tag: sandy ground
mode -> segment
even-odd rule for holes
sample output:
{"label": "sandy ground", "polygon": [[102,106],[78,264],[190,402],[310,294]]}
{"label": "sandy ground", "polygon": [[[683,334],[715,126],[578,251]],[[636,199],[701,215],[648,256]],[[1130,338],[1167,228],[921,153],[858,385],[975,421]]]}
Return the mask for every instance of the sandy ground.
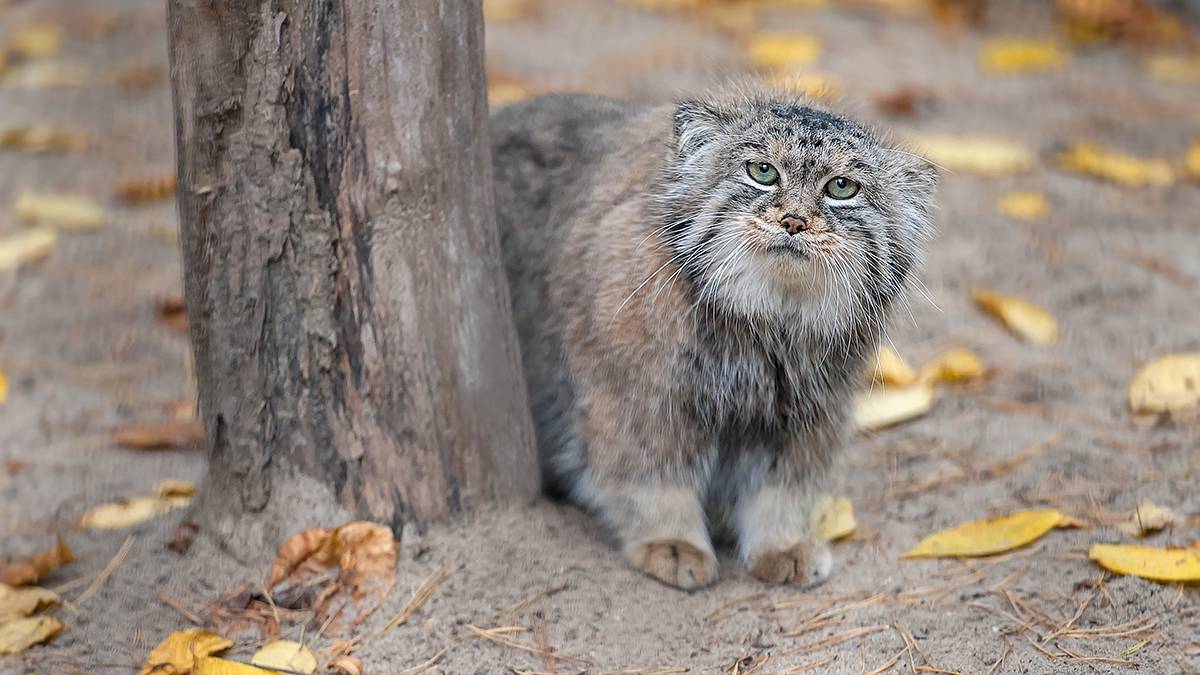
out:
{"label": "sandy ground", "polygon": [[[829,583],[808,592],[757,584],[726,555],[718,585],[689,595],[628,571],[583,515],[550,502],[484,514],[469,521],[404,536],[394,594],[367,627],[370,634],[443,564],[455,571],[410,621],[359,648],[368,673],[397,673],[446,651],[430,672],[782,672],[809,665],[815,672],[928,672],[999,673],[1200,672],[1200,589],[1105,574],[1085,558],[1089,543],[1126,541],[1116,529],[1058,530],[1019,553],[972,561],[901,561],[898,555],[926,533],[961,521],[1033,506],[1054,506],[1087,519],[1131,510],[1145,498],[1174,509],[1182,519],[1150,543],[1184,545],[1200,537],[1200,430],[1194,420],[1137,424],[1126,410],[1125,386],[1139,365],[1160,353],[1200,349],[1200,186],[1129,190],[1058,172],[1043,164],[1016,177],[944,176],[937,241],[923,277],[929,299],[917,294],[889,335],[915,363],[957,344],[976,350],[992,368],[984,384],[944,393],[932,415],[856,441],[848,450],[841,484],[830,488],[854,499],[860,527],[835,547],[836,571]],[[171,203],[132,209],[112,203],[112,222],[98,233],[66,234],[48,261],[0,277],[0,365],[10,381],[9,399],[0,409],[0,549],[12,556],[45,548],[61,533],[79,559],[43,582],[74,601],[127,540],[128,553],[93,597],[58,610],[67,630],[50,644],[0,661],[2,672],[120,672],[135,669],[165,633],[192,625],[162,597],[198,614],[229,588],[266,577],[266,561],[239,562],[201,538],[183,557],[165,549],[182,511],[123,532],[80,532],[71,523],[89,505],[148,492],[160,478],[203,481],[205,459],[199,451],[134,452],[113,446],[109,430],[123,422],[164,418],[170,402],[189,399],[185,341],[156,320],[156,301],[179,292],[179,263]],[[1027,143],[1043,156],[1079,137],[1147,156],[1178,157],[1200,128],[1200,85],[1159,82],[1144,76],[1138,52],[1113,47],[1079,51],[1068,69],[1038,75],[991,78],[979,74],[974,55],[987,35],[1050,35],[1046,16],[996,16],[982,31],[945,32],[924,19],[891,20],[876,11],[791,8],[763,11],[757,27],[807,31],[825,44],[818,68],[836,78],[847,108],[873,122],[913,130],[991,133]],[[31,21],[63,21],[71,31],[61,58],[90,72],[84,86],[29,90],[0,82],[0,128],[43,121],[86,130],[94,142],[84,154],[34,157],[0,151],[0,235],[18,230],[8,206],[22,189],[79,191],[110,199],[114,179],[172,170],[171,106],[166,84],[131,91],[111,81],[126,65],[166,65],[161,2],[27,0],[0,4],[0,38]],[[735,37],[689,17],[638,12],[609,2],[553,0],[537,15],[488,26],[491,72],[531,88],[583,89],[653,101],[748,67]],[[1020,342],[971,307],[966,290],[978,284],[1016,293],[1048,306],[1062,322],[1062,338],[1049,349]],[[538,627],[561,659],[548,659],[472,636],[466,625]],[[1022,225],[995,212],[996,197],[1018,187],[1046,192],[1053,210],[1044,223]],[[915,118],[882,118],[871,101],[901,85],[932,91],[935,103]],[[1038,638],[1067,623],[1090,596],[1074,625],[1088,630],[1130,622],[1151,628],[1125,635],[1061,638],[1043,647]],[[331,638],[291,623],[283,634],[327,648]],[[984,466],[1038,447],[1007,470],[987,473]],[[786,635],[826,608],[829,621],[794,637]],[[233,655],[248,656],[259,640],[243,633]],[[312,524],[337,524],[342,514],[318,512]]]}

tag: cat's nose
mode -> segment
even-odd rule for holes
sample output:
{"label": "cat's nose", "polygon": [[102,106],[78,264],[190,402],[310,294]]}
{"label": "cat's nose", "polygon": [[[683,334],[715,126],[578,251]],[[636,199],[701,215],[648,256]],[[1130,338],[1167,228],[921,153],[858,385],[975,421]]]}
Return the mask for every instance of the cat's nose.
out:
{"label": "cat's nose", "polygon": [[780,222],[782,226],[786,229],[788,233],[794,235],[800,232],[808,229],[808,222],[805,217],[789,214],[783,217]]}

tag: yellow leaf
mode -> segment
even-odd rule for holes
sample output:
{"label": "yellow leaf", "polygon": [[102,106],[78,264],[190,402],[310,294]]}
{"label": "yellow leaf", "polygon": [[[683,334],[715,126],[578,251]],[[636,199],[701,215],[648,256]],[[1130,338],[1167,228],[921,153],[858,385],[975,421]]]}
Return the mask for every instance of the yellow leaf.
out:
{"label": "yellow leaf", "polygon": [[1044,194],[1036,191],[1015,191],[1002,195],[997,204],[998,211],[1014,219],[1030,222],[1043,219],[1049,213],[1049,206]]}
{"label": "yellow leaf", "polygon": [[267,670],[251,665],[213,657],[197,659],[194,675],[278,675],[273,671]]}
{"label": "yellow leaf", "polygon": [[1018,143],[994,137],[975,135],[954,136],[944,135],[909,136],[911,142],[919,149],[924,156],[940,167],[954,171],[962,171],[993,176],[1019,173],[1030,170],[1035,164],[1034,155],[1028,148]]}
{"label": "yellow leaf", "polygon": [[764,68],[795,67],[811,65],[821,56],[821,44],[816,38],[808,35],[791,33],[761,33],[751,37],[747,47],[747,57],[753,65]]}
{"label": "yellow leaf", "polygon": [[15,654],[23,651],[31,646],[41,643],[53,638],[62,631],[63,625],[58,619],[48,616],[36,616],[17,619],[0,624],[0,656]]}
{"label": "yellow leaf", "polygon": [[16,269],[26,264],[40,260],[48,256],[53,250],[57,243],[57,232],[48,228],[40,227],[13,235],[0,238],[0,271]]}
{"label": "yellow leaf", "polygon": [[1116,573],[1137,576],[1158,581],[1171,582],[1191,582],[1200,581],[1200,554],[1186,549],[1164,549],[1135,545],[1117,545],[1095,544],[1089,549],[1089,558],[1109,570]]}
{"label": "yellow leaf", "polygon": [[969,522],[925,537],[917,546],[902,555],[906,558],[929,557],[959,557],[984,556],[1003,552],[1029,544],[1068,520],[1058,510],[1029,510],[1006,516]]}
{"label": "yellow leaf", "polygon": [[145,666],[140,670],[140,675],[186,675],[192,672],[198,660],[232,647],[233,642],[214,632],[198,628],[193,628],[172,633],[162,640],[149,654]]}
{"label": "yellow leaf", "polygon": [[881,345],[877,351],[874,367],[875,379],[885,384],[903,387],[909,386],[917,381],[917,372],[889,345]]}
{"label": "yellow leaf", "polygon": [[1131,381],[1129,389],[1129,400],[1132,411],[1137,414],[1155,414],[1179,411],[1200,405],[1200,352],[1167,354],[1154,360],[1144,366]]}
{"label": "yellow leaf", "polygon": [[8,51],[14,54],[28,58],[35,58],[51,56],[59,52],[62,44],[62,31],[55,25],[36,25],[26,27],[19,30],[7,46]]}
{"label": "yellow leaf", "polygon": [[1174,522],[1174,513],[1169,509],[1147,501],[1140,504],[1129,521],[1118,523],[1117,528],[1123,532],[1138,537],[1142,537],[1165,528]]}
{"label": "yellow leaf", "polygon": [[49,590],[38,587],[30,587],[16,588],[0,582],[0,625],[18,618],[25,617],[59,603],[59,595]]}
{"label": "yellow leaf", "polygon": [[1094,144],[1081,142],[1074,144],[1058,156],[1058,164],[1062,169],[1103,179],[1127,187],[1140,187],[1150,185],[1168,185],[1174,182],[1175,176],[1174,170],[1168,161],[1156,159],[1144,159],[1110,151]]}
{"label": "yellow leaf", "polygon": [[807,97],[820,100],[828,100],[833,98],[837,95],[838,87],[832,76],[815,72],[796,74],[783,72],[774,74],[768,80],[768,84],[773,88],[795,92]]}
{"label": "yellow leaf", "polygon": [[174,479],[164,479],[157,483],[154,490],[155,495],[161,498],[186,497],[190,497],[194,495],[197,489],[195,485],[191,483]]}
{"label": "yellow leaf", "polygon": [[928,383],[918,383],[908,387],[875,387],[873,391],[861,394],[855,402],[854,417],[859,428],[863,430],[877,430],[923,416],[931,410],[934,398],[932,386]]}
{"label": "yellow leaf", "polygon": [[176,508],[188,505],[191,497],[183,496],[143,496],[124,501],[100,505],[90,509],[81,516],[79,526],[86,529],[117,529],[131,527]]}
{"label": "yellow leaf", "polygon": [[920,377],[921,381],[954,383],[971,380],[982,376],[984,369],[979,357],[969,350],[961,348],[953,348],[944,352],[923,366]]}
{"label": "yellow leaf", "polygon": [[277,640],[265,645],[256,652],[250,661],[252,665],[310,675],[316,671],[318,666],[316,658],[308,648],[301,644],[290,640]]}
{"label": "yellow leaf", "polygon": [[1185,171],[1193,178],[1200,179],[1200,136],[1198,136],[1191,147],[1184,161]]}
{"label": "yellow leaf", "polygon": [[848,498],[824,496],[816,502],[810,517],[810,529],[816,537],[829,541],[840,539],[850,535],[856,528],[857,524],[855,518],[852,504]]}
{"label": "yellow leaf", "polygon": [[5,377],[2,371],[0,371],[0,403],[2,403],[6,400],[7,396],[7,382]]}
{"label": "yellow leaf", "polygon": [[1041,307],[1013,296],[981,288],[971,290],[971,297],[978,307],[1002,323],[1017,337],[1040,344],[1051,345],[1058,339],[1058,325],[1054,316]]}
{"label": "yellow leaf", "polygon": [[1019,73],[1043,71],[1061,67],[1070,57],[1055,42],[1048,41],[1012,39],[1010,40],[995,40],[985,44],[980,53],[980,65],[985,71],[993,73]]}
{"label": "yellow leaf", "polygon": [[46,126],[27,126],[0,130],[0,149],[13,149],[29,153],[64,152],[80,151],[87,146],[87,137],[81,132],[64,130]]}
{"label": "yellow leaf", "polygon": [[19,196],[16,203],[15,211],[18,218],[29,223],[52,226],[62,229],[75,230],[96,229],[104,224],[106,217],[104,209],[90,198],[76,195],[48,193],[24,193]]}
{"label": "yellow leaf", "polygon": [[1150,76],[1159,79],[1177,82],[1193,82],[1200,81],[1200,56],[1185,57],[1170,55],[1160,55],[1149,58],[1145,65]]}
{"label": "yellow leaf", "polygon": [[536,7],[533,0],[484,0],[483,5],[484,18],[486,22],[509,21],[525,17],[534,11]]}

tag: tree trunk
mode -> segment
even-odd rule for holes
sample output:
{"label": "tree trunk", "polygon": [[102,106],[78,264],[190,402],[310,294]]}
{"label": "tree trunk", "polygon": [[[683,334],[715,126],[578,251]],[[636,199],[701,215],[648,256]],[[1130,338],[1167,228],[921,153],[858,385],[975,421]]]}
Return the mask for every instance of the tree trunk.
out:
{"label": "tree trunk", "polygon": [[180,216],[186,292],[199,393],[210,455],[209,477],[197,507],[203,526],[233,548],[273,547],[294,529],[334,519],[326,504],[334,501],[350,514],[391,524],[398,533],[407,522],[422,526],[496,497],[531,498],[537,485],[533,437],[495,226],[483,59],[483,22],[479,0],[169,0],[171,69],[176,111]]}

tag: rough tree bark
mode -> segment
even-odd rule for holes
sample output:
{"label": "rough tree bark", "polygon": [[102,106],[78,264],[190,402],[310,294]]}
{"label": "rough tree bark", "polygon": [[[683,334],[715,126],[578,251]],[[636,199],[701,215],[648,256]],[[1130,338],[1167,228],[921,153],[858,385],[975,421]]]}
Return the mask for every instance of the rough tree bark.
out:
{"label": "rough tree bark", "polygon": [[483,23],[479,0],[169,0],[170,53],[177,126],[179,194],[185,285],[199,393],[210,455],[209,477],[198,506],[198,518],[227,545],[274,546],[287,528],[320,522],[323,499],[399,530],[407,523],[423,525],[495,497],[530,498],[538,486],[532,434],[494,221],[483,60]]}

